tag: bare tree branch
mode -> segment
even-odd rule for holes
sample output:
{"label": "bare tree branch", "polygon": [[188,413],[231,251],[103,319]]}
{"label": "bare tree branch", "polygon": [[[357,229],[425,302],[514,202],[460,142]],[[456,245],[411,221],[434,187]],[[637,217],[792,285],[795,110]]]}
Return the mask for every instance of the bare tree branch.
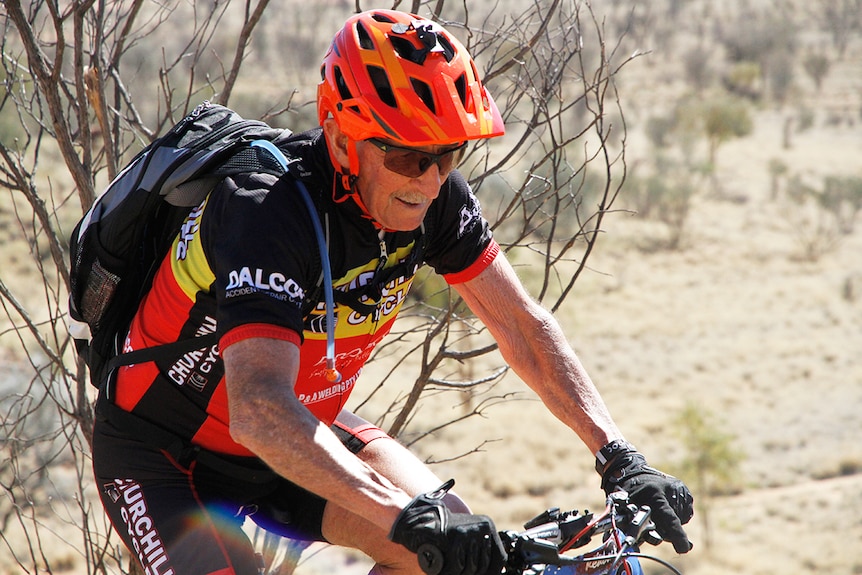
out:
{"label": "bare tree branch", "polygon": [[244,23],[239,37],[233,62],[226,80],[225,85],[216,102],[226,106],[229,101],[232,90],[237,80],[246,49],[248,45],[255,27],[258,23],[265,9],[270,0],[259,0],[253,12],[249,16],[249,5],[251,0],[247,0],[246,4],[245,17]]}
{"label": "bare tree branch", "polygon": [[60,90],[63,53],[65,49],[64,35],[60,16],[54,12],[52,2],[47,5],[51,8],[56,36],[56,43],[54,65],[50,64],[47,57],[41,50],[33,29],[22,10],[20,0],[8,0],[6,4],[7,12],[18,30],[20,39],[27,53],[30,69],[39,86],[40,93],[47,103],[47,111],[50,115],[56,140],[67,167],[77,187],[82,205],[90,205],[96,196],[90,174],[90,164],[81,160],[74,149],[72,133],[66,117],[63,113],[64,107],[60,97]]}

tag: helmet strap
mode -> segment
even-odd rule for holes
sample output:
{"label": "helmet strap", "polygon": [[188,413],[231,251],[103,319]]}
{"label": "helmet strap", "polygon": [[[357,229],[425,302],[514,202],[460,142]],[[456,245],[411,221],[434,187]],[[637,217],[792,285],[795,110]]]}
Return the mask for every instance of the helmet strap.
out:
{"label": "helmet strap", "polygon": [[383,229],[383,226],[372,217],[359,192],[355,184],[358,176],[348,173],[339,173],[342,185],[342,189],[339,194],[337,183],[337,179],[333,181],[333,198],[336,203],[343,203],[350,199],[359,207],[362,217],[372,222],[376,229]]}
{"label": "helmet strap", "polygon": [[342,196],[338,201],[342,201],[354,193],[354,189],[355,183],[358,178],[356,175],[352,174],[348,170],[348,172],[339,173],[342,181],[342,186],[345,192]]}
{"label": "helmet strap", "polygon": [[356,185],[358,179],[359,165],[359,160],[356,143],[352,138],[347,142],[347,150],[349,162],[349,166],[346,170],[343,166],[337,173],[337,177],[340,177],[342,190],[338,190],[337,180],[333,180],[333,200],[337,203],[342,203],[349,199],[353,200],[355,204],[359,207],[363,218],[370,220],[377,229],[383,229],[382,225],[374,219],[363,200]]}

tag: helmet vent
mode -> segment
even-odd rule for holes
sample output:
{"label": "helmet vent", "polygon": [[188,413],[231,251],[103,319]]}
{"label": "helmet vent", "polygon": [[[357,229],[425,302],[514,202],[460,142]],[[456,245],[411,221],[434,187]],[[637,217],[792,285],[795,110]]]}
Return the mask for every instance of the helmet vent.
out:
{"label": "helmet vent", "polygon": [[465,74],[460,74],[454,83],[454,84],[461,102],[466,109],[466,102],[467,82]]}
{"label": "helmet vent", "polygon": [[436,34],[437,44],[443,51],[444,56],[447,62],[451,62],[455,54],[455,49],[453,46],[444,34]]}
{"label": "helmet vent", "polygon": [[427,54],[427,50],[423,49],[416,49],[413,44],[408,39],[396,36],[390,36],[389,38],[392,43],[394,49],[398,56],[419,65],[423,64]]}
{"label": "helmet vent", "polygon": [[352,95],[345,81],[339,66],[335,66],[333,69],[333,73],[336,85],[339,92],[339,95],[342,100],[352,99]]}
{"label": "helmet vent", "polygon": [[387,75],[384,69],[376,66],[367,66],[368,73],[379,97],[386,105],[393,107],[397,107],[395,96]]}
{"label": "helmet vent", "polygon": [[415,78],[411,78],[411,84],[414,90],[423,102],[431,111],[431,112],[436,114],[436,109],[435,104],[431,90],[427,83],[424,82]]}
{"label": "helmet vent", "polygon": [[376,12],[371,15],[371,18],[378,22],[385,23],[390,23],[394,24],[396,21],[387,15],[379,12]]}
{"label": "helmet vent", "polygon": [[374,50],[374,44],[371,37],[368,32],[365,26],[360,22],[358,22],[356,28],[360,48],[368,50]]}

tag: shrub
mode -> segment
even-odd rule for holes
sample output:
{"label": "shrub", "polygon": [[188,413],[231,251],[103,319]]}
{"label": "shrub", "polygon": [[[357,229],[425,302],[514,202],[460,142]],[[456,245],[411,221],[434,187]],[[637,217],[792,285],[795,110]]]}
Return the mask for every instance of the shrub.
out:
{"label": "shrub", "polygon": [[676,429],[685,449],[685,455],[679,467],[679,475],[689,483],[698,501],[698,516],[703,526],[705,546],[708,550],[711,546],[710,502],[713,497],[738,493],[741,489],[742,482],[740,464],[745,456],[734,446],[734,437],[723,432],[713,420],[712,416],[695,403],[689,403],[675,419]]}
{"label": "shrub", "polygon": [[828,57],[820,53],[810,53],[803,59],[803,68],[807,75],[811,78],[814,83],[818,94],[821,90],[823,81],[830,71],[831,62]]}
{"label": "shrub", "polygon": [[725,88],[728,92],[756,101],[762,97],[762,81],[761,83],[762,72],[760,64],[753,61],[743,61],[734,64],[728,73],[723,77],[722,81]]}
{"label": "shrub", "polygon": [[713,99],[705,105],[704,114],[704,130],[709,146],[709,163],[714,165],[718,148],[723,143],[734,138],[739,138],[749,135],[753,130],[753,121],[747,105],[739,99],[730,97]]}

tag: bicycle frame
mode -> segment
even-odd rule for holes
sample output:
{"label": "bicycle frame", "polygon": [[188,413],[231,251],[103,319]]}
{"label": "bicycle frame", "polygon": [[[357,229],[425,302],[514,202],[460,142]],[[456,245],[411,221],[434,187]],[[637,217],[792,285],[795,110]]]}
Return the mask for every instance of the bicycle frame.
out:
{"label": "bicycle frame", "polygon": [[627,544],[620,540],[622,533],[618,532],[615,540],[610,538],[594,550],[581,554],[575,557],[579,562],[571,565],[548,565],[543,572],[544,575],[603,575],[607,574],[620,575],[643,575],[643,571],[636,555],[640,553],[636,547]]}

